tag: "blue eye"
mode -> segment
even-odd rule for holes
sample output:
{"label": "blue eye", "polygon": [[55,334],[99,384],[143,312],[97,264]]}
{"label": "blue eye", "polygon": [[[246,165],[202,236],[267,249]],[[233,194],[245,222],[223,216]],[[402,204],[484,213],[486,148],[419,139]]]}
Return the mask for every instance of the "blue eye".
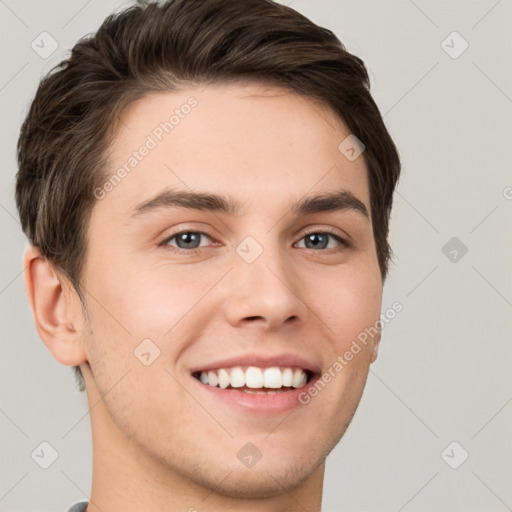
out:
{"label": "blue eye", "polygon": [[199,248],[200,241],[202,236],[206,236],[207,238],[211,238],[206,234],[201,232],[185,231],[173,235],[162,242],[163,245],[168,245],[172,247],[176,247],[170,243],[174,239],[176,239],[177,248],[189,252],[193,252],[189,249],[193,250]]}
{"label": "blue eye", "polygon": [[[211,236],[203,232],[187,231],[183,231],[174,234],[163,240],[160,245],[165,246],[174,252],[193,253],[197,252],[205,246],[201,246],[201,238],[204,237],[211,240]],[[334,240],[337,246],[348,247],[349,245],[345,240],[335,233],[320,231],[313,231],[304,235],[300,240],[306,241],[304,248],[316,250],[330,249],[337,248],[329,245],[330,241]]]}
{"label": "blue eye", "polygon": [[322,249],[332,248],[333,247],[328,247],[329,243],[329,239],[333,239],[339,244],[347,247],[346,241],[336,234],[329,232],[312,232],[305,235],[301,240],[305,240],[306,248],[315,250]]}

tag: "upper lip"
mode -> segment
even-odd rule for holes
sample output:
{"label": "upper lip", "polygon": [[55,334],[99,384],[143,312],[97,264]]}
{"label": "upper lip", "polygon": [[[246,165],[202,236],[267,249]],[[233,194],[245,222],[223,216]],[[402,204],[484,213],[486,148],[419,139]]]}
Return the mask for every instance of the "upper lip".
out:
{"label": "upper lip", "polygon": [[320,373],[320,367],[316,364],[296,354],[285,353],[274,355],[262,355],[245,353],[242,355],[236,356],[204,364],[191,369],[191,373],[203,371],[214,370],[222,368],[229,368],[239,366],[252,366],[265,368],[278,366],[285,367],[298,367],[309,371],[316,374]]}

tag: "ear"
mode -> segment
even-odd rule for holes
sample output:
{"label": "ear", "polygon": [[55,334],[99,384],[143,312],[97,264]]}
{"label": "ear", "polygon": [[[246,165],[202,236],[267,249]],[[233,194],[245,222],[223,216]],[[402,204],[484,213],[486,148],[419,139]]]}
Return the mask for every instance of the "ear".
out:
{"label": "ear", "polygon": [[381,339],[382,334],[380,331],[373,339],[373,345],[370,363],[374,363],[376,360],[378,356],[378,351]]}
{"label": "ear", "polygon": [[76,291],[69,281],[56,273],[49,262],[41,253],[38,247],[30,246],[24,253],[23,261],[26,293],[35,319],[37,332],[56,360],[65,365],[79,365],[87,361],[82,339],[83,329],[83,318],[80,300]]}

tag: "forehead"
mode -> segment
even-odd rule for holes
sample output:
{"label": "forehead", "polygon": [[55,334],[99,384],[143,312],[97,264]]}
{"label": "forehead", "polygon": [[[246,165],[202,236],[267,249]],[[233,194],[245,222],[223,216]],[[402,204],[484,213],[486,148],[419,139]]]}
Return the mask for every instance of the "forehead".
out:
{"label": "forehead", "polygon": [[288,199],[294,202],[309,191],[314,192],[349,190],[369,208],[369,195],[365,163],[362,157],[350,162],[337,148],[350,133],[337,114],[320,102],[277,87],[253,83],[206,86],[166,93],[151,94],[131,104],[120,117],[120,121],[109,158],[110,175],[121,175],[102,203],[116,202],[126,213],[143,199],[166,187],[228,194],[238,197],[241,203],[254,206],[264,200],[268,212],[276,205],[285,203]]}

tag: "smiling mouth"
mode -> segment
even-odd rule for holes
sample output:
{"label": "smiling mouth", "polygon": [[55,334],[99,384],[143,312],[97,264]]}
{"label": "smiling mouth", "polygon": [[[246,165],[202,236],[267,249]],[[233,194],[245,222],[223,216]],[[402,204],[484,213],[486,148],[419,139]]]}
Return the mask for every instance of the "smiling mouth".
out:
{"label": "smiling mouth", "polygon": [[276,394],[285,392],[300,388],[306,385],[313,378],[313,373],[308,370],[296,367],[277,367],[279,366],[261,368],[254,366],[238,366],[230,368],[222,368],[205,371],[196,371],[192,375],[203,384],[207,386],[223,389],[235,389],[250,394]]}

